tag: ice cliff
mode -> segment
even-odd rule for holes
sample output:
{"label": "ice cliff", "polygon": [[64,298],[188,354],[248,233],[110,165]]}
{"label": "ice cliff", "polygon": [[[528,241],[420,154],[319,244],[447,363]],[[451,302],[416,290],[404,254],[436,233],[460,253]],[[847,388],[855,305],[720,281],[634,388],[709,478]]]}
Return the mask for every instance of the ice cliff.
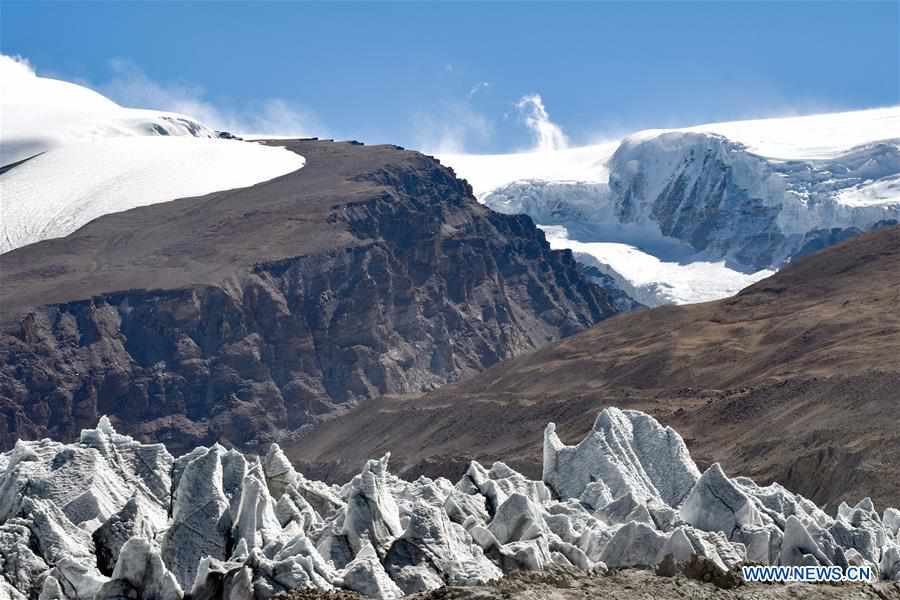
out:
{"label": "ice cliff", "polygon": [[106,418],[72,445],[46,440],[19,443],[0,460],[0,598],[55,600],[128,598],[160,599],[270,598],[280,591],[303,587],[352,589],[368,597],[389,599],[450,584],[463,585],[491,580],[517,569],[540,570],[553,563],[587,569],[704,563],[713,573],[724,573],[744,563],[799,565],[868,565],[883,579],[900,580],[900,511],[890,508],[879,514],[867,499],[852,507],[842,503],[835,518],[779,485],[759,486],[746,478],[729,478],[717,463],[700,473],[679,434],[642,413],[608,408],[600,414],[588,436],[577,446],[564,446],[551,423],[545,431],[543,481],[531,481],[499,461],[488,469],[474,461],[456,485],[445,479],[405,481],[389,473],[388,456],[367,462],[357,476],[341,487],[310,481],[294,469],[276,444],[264,457],[251,457],[216,445],[173,458],[161,444],[142,444],[115,432]]}
{"label": "ice cliff", "polygon": [[[640,132],[622,140],[612,153],[609,145],[594,147],[593,169],[584,180],[586,158],[572,155],[571,177],[561,170],[548,178],[523,172],[481,194],[481,200],[496,211],[512,214],[526,213],[543,227],[556,227],[550,239],[555,248],[571,248],[579,259],[620,281],[624,290],[646,304],[698,302],[727,296],[780,268],[785,262],[875,227],[900,220],[900,110],[895,108],[802,118],[721,124],[682,130]],[[482,180],[483,176],[469,162],[460,162],[462,176]],[[645,254],[657,262],[622,256],[626,249]],[[766,144],[756,138],[788,140],[792,143]],[[684,266],[700,264],[707,266],[686,273]],[[715,285],[724,278],[730,279],[721,291]]]}

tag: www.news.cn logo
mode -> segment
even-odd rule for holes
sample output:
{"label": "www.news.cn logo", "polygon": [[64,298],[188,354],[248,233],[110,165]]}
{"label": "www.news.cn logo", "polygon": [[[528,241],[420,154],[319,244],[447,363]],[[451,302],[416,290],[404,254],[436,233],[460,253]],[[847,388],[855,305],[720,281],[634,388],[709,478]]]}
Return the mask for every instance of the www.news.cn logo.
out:
{"label": "www.news.cn logo", "polygon": [[827,582],[831,583],[850,582],[860,583],[874,581],[874,575],[871,567],[859,566],[849,566],[845,568],[838,566],[743,566],[742,571],[744,580],[748,582],[771,583],[782,583],[797,582],[816,583]]}

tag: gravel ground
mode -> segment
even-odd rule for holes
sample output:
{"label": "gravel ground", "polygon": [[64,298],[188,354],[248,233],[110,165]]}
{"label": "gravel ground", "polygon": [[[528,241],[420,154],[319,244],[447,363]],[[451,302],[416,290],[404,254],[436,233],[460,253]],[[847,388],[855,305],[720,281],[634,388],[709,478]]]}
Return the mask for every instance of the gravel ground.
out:
{"label": "gravel ground", "polygon": [[[683,576],[667,577],[658,576],[649,571],[627,569],[606,574],[590,574],[560,570],[541,572],[520,572],[483,586],[467,587],[448,587],[407,597],[411,600],[795,600],[900,600],[900,583],[881,582],[873,585],[821,585],[801,584],[779,585],[745,584],[733,589],[721,589],[711,584],[693,580]],[[363,596],[350,592],[325,592],[310,590],[301,590],[278,596],[279,600],[363,600]]]}
{"label": "gravel ground", "polygon": [[519,573],[484,586],[465,588],[460,587],[444,588],[410,597],[416,600],[595,600],[765,600],[798,599],[821,600],[900,600],[900,583],[881,583],[873,585],[816,585],[802,584],[780,585],[744,585],[728,590],[718,588],[711,584],[696,581],[683,576],[669,577],[658,576],[649,571],[625,570],[605,575],[575,574],[565,572]]}

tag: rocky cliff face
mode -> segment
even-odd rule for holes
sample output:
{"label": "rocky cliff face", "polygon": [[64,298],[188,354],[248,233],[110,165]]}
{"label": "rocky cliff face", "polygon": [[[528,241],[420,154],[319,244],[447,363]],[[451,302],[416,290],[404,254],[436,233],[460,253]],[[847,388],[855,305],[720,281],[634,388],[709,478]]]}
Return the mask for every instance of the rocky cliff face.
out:
{"label": "rocky cliff face", "polygon": [[0,370],[0,444],[8,448],[18,439],[49,435],[70,440],[102,414],[110,414],[119,427],[143,439],[164,441],[176,452],[218,439],[250,448],[374,395],[425,391],[585,328],[616,312],[603,290],[584,278],[569,253],[553,252],[528,217],[499,215],[477,204],[467,185],[434,160],[402,149],[308,141],[287,144],[308,159],[305,169],[255,187],[142,208],[100,218],[67,238],[35,244],[0,256],[4,280]]}
{"label": "rocky cliff face", "polygon": [[[733,297],[713,303],[662,307],[619,316],[559,342],[502,363],[478,375],[418,397],[385,397],[358,406],[340,419],[320,424],[285,446],[286,453],[307,472],[338,481],[351,474],[347,467],[390,448],[394,470],[412,478],[419,474],[457,477],[466,467],[460,457],[482,461],[505,460],[528,476],[538,476],[543,458],[527,441],[536,437],[549,419],[576,438],[584,432],[584,416],[605,406],[629,407],[649,413],[682,433],[695,459],[704,467],[717,460],[729,472],[740,472],[766,484],[775,480],[833,510],[842,501],[852,502],[869,495],[877,504],[895,504],[900,495],[900,431],[890,416],[896,412],[900,375],[900,232],[899,226],[860,236],[802,259]],[[352,448],[341,442],[354,439]]]}

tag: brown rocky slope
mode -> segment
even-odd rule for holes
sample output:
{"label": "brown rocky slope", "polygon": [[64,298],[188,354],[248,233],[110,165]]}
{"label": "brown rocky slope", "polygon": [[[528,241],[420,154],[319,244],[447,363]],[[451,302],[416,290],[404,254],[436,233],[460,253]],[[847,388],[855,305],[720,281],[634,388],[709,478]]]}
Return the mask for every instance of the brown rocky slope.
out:
{"label": "brown rocky slope", "polygon": [[900,503],[900,294],[900,228],[892,227],[862,236],[807,257],[727,300],[688,306],[671,306],[617,316],[573,337],[496,366],[475,377],[422,396],[398,396],[376,399],[338,420],[326,422],[295,441],[289,452],[296,462],[319,475],[341,477],[357,468],[363,458],[391,450],[394,471],[459,477],[468,457],[486,461],[501,459],[537,478],[540,474],[542,430],[548,421],[556,421],[567,444],[582,439],[598,411],[609,405],[643,410],[680,430],[700,467],[718,460],[730,474],[748,475],[762,482],[776,481],[832,508],[840,501],[870,496],[881,506]]}
{"label": "brown rocky slope", "polygon": [[175,453],[216,440],[252,449],[298,427],[372,396],[428,390],[585,328],[615,312],[605,291],[583,278],[570,254],[553,252],[529,218],[499,215],[477,204],[468,185],[431,158],[395,147],[307,140],[278,142],[308,159],[303,169],[255,186],[159,204],[101,217],[65,238],[45,241],[0,256],[0,448],[9,448],[17,439],[44,436],[69,439],[107,413],[119,428],[146,441],[164,441]]}

